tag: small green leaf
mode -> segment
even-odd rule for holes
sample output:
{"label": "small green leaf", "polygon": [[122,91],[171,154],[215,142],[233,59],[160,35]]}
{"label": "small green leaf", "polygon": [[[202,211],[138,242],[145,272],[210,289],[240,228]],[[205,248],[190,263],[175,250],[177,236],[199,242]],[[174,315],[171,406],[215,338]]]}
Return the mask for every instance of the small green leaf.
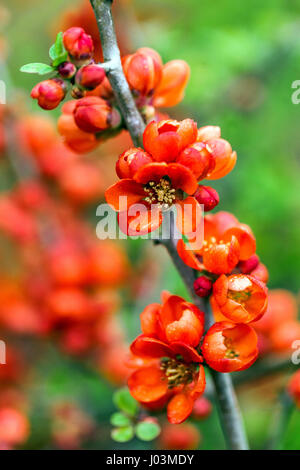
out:
{"label": "small green leaf", "polygon": [[132,439],[134,435],[134,431],[132,426],[126,426],[128,427],[123,427],[117,428],[112,430],[111,435],[112,439],[118,442],[126,442]]}
{"label": "small green leaf", "polygon": [[113,426],[119,427],[123,427],[130,426],[131,422],[129,418],[122,413],[120,412],[115,412],[111,417],[110,421]]}
{"label": "small green leaf", "polygon": [[135,399],[131,396],[129,390],[126,388],[121,388],[114,393],[113,397],[113,401],[116,406],[121,410],[128,414],[133,416],[137,413],[138,409],[138,404]]}
{"label": "small green leaf", "polygon": [[67,60],[68,56],[68,53],[65,48],[63,42],[63,33],[61,32],[57,34],[57,35],[55,43],[50,47],[49,51],[49,55],[53,62],[53,66],[56,67]]}
{"label": "small green leaf", "polygon": [[50,47],[49,52],[49,57],[53,60],[55,60],[56,56],[56,51],[55,44],[54,44]]}
{"label": "small green leaf", "polygon": [[136,435],[138,438],[144,441],[150,441],[156,438],[160,433],[160,426],[156,423],[147,421],[143,421],[143,422],[138,423],[135,429]]}
{"label": "small green leaf", "polygon": [[31,63],[29,64],[23,65],[20,69],[21,72],[30,73],[35,73],[41,75],[43,75],[54,71],[53,67],[49,65],[41,63]]}
{"label": "small green leaf", "polygon": [[57,35],[56,40],[54,45],[55,47],[55,51],[56,57],[58,57],[64,53],[66,51],[64,47],[63,40],[63,33],[61,32],[60,31]]}
{"label": "small green leaf", "polygon": [[68,55],[68,54],[69,53],[65,52],[54,60],[53,59],[53,63],[52,63],[54,67],[56,67],[62,63],[66,61],[67,61]]}

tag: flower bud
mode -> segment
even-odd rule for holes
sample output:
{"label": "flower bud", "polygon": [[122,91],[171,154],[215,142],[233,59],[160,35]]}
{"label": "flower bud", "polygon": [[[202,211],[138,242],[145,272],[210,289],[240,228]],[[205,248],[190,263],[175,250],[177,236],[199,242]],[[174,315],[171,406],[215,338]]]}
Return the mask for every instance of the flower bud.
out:
{"label": "flower bud", "polygon": [[72,87],[71,94],[72,98],[74,98],[76,100],[83,98],[85,96],[85,92],[77,86],[76,85]]}
{"label": "flower bud", "polygon": [[75,75],[76,71],[77,70],[75,65],[73,63],[69,62],[64,62],[58,66],[58,72],[63,79],[70,79]]}
{"label": "flower bud", "polygon": [[211,413],[212,411],[212,404],[206,397],[202,396],[195,401],[192,413],[193,418],[200,420],[207,418]]}
{"label": "flower bud", "polygon": [[50,79],[41,82],[36,85],[31,92],[31,97],[38,100],[38,103],[40,107],[46,110],[50,110],[55,109],[64,98],[66,93],[66,87],[63,80],[59,79]]}
{"label": "flower bud", "polygon": [[100,132],[110,127],[117,127],[120,123],[121,119],[118,111],[110,106],[108,102],[98,97],[91,96],[83,98],[77,101],[74,110],[74,118],[77,125],[80,129],[86,132],[95,133]]}
{"label": "flower bud", "polygon": [[252,272],[252,271],[256,269],[259,263],[259,257],[255,254],[248,259],[244,261],[240,261],[238,265],[238,266],[243,274],[248,274]]}
{"label": "flower bud", "polygon": [[146,96],[154,91],[154,90],[160,81],[162,74],[162,69],[163,67],[161,59],[157,52],[149,48],[141,48],[135,53],[124,57],[122,61],[124,73],[131,89],[140,93],[141,95]]}
{"label": "flower bud", "polygon": [[105,77],[105,73],[104,69],[99,66],[95,64],[91,64],[81,67],[77,72],[75,80],[77,85],[82,88],[88,90],[94,90],[97,86],[101,84]]}
{"label": "flower bud", "polygon": [[206,297],[210,295],[213,285],[212,281],[208,278],[205,276],[201,276],[195,280],[194,283],[194,289],[196,294],[200,297]]}
{"label": "flower bud", "polygon": [[62,107],[62,114],[58,120],[58,130],[59,134],[63,137],[65,144],[75,152],[80,153],[85,153],[91,151],[97,147],[98,143],[95,134],[87,133],[80,129],[75,123],[73,111],[77,104],[78,103],[74,100],[65,103]]}
{"label": "flower bud", "polygon": [[218,205],[219,201],[219,196],[216,190],[208,186],[200,185],[197,190],[194,196],[199,203],[204,205],[204,211],[207,212],[212,210]]}
{"label": "flower bud", "polygon": [[116,164],[116,171],[119,178],[132,178],[139,168],[153,161],[150,155],[146,153],[146,152],[139,148],[134,148],[126,151],[121,154]]}
{"label": "flower bud", "polygon": [[91,58],[93,54],[94,48],[92,37],[85,32],[83,28],[79,27],[72,27],[65,31],[63,35],[63,40],[64,46],[72,58],[76,60],[87,60]]}

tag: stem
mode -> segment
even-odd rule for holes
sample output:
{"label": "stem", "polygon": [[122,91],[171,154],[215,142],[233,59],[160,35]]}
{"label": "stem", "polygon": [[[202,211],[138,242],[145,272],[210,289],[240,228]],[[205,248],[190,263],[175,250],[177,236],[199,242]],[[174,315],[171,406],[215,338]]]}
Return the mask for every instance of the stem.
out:
{"label": "stem", "polygon": [[[104,58],[104,62],[109,62],[109,66],[107,71],[107,75],[114,92],[122,114],[133,141],[134,145],[142,146],[142,137],[145,125],[136,107],[123,71],[121,63],[120,54],[115,33],[111,11],[112,0],[90,0],[92,6],[95,14],[100,34]],[[212,377],[215,387],[220,419],[228,448],[236,450],[247,450],[248,446],[244,431],[238,406],[230,375],[212,371]],[[194,270],[185,265],[180,258],[177,253],[174,236],[174,220],[171,220],[170,235],[169,239],[160,241],[167,249],[174,264],[182,278],[189,292],[194,303],[202,310],[206,310],[207,327],[209,327],[214,321],[207,302],[205,307],[205,303],[194,292],[193,287],[193,283],[195,279],[195,274]]]}
{"label": "stem", "polygon": [[111,11],[112,0],[90,0],[92,6],[95,14],[101,39],[104,61],[109,63],[109,67],[107,71],[107,75],[113,90],[120,109],[126,123],[127,128],[130,133],[134,145],[138,147],[142,147],[142,138],[145,125],[141,116],[137,109],[126,79],[123,72],[121,61],[119,48],[117,42]]}

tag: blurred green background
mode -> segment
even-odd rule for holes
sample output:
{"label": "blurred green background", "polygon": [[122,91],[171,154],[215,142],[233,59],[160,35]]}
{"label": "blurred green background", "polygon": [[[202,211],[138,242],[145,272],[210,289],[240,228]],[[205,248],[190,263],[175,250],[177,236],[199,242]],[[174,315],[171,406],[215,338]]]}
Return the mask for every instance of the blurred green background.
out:
{"label": "blurred green background", "polygon": [[[184,101],[170,114],[174,117],[192,117],[201,125],[211,124],[221,126],[223,136],[237,152],[238,160],[234,171],[221,181],[212,182],[222,198],[218,210],[230,210],[243,222],[251,226],[257,238],[257,252],[270,271],[270,288],[281,287],[298,293],[300,277],[300,222],[299,172],[300,168],[300,105],[292,104],[292,82],[300,78],[300,0],[251,0],[244,2],[237,0],[176,0],[133,0],[128,6],[130,13],[130,38],[134,47],[148,46],[158,50],[164,62],[176,58],[185,59],[191,65],[191,76]],[[28,95],[37,77],[19,73],[19,67],[27,62],[46,61],[53,28],[57,19],[66,6],[77,2],[54,0],[50,2],[11,0],[3,0],[11,15],[4,32],[9,42],[8,66],[11,82],[8,93],[12,94],[14,86],[23,89]],[[38,427],[41,423],[47,394],[75,395],[77,389],[81,400],[96,414],[100,422],[107,422],[113,407],[110,401],[110,388],[79,365],[59,356],[49,348],[46,366],[41,362],[37,380],[41,389],[31,391],[40,397],[33,417]],[[241,396],[244,411],[251,444],[255,448],[259,448],[270,423],[271,408],[265,400],[262,405]],[[203,448],[223,448],[224,444],[215,412],[213,416],[200,426],[204,437]],[[300,414],[294,413],[283,446],[290,449],[299,448]],[[183,289],[177,275],[167,263],[164,287],[175,293],[182,293]],[[131,312],[123,311],[131,340],[139,327],[131,318]],[[101,438],[100,448],[115,448],[116,444],[107,439],[107,430]],[[129,252],[137,254],[142,248],[140,242],[129,242]],[[42,437],[34,435],[27,447],[37,448]],[[126,448],[137,448],[145,445],[134,440]],[[37,104],[28,98],[28,106],[33,110],[38,111]],[[105,406],[100,408],[96,398],[100,396]],[[84,392],[77,384],[82,380],[85,384]]]}

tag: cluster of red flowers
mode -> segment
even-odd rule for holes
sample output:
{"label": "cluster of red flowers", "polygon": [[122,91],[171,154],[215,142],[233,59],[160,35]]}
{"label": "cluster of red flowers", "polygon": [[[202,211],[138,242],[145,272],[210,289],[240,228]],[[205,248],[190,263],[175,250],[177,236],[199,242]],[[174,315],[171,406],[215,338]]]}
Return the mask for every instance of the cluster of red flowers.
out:
{"label": "cluster of red flowers", "polygon": [[[116,166],[116,171],[119,177],[120,181],[108,188],[105,194],[107,202],[117,211],[127,211],[127,226],[120,225],[123,230],[130,235],[133,231],[141,235],[154,230],[160,226],[163,220],[163,213],[175,204],[180,210],[181,217],[177,218],[179,228],[184,234],[195,233],[198,216],[201,211],[200,204],[204,204],[209,211],[218,204],[218,196],[210,187],[198,186],[198,182],[204,179],[218,179],[229,173],[234,167],[236,160],[236,155],[228,142],[220,138],[220,127],[208,126],[197,129],[197,125],[192,119],[186,119],[180,122],[170,119],[157,122],[153,121],[148,124],[144,132],[143,141],[145,150],[138,148],[129,149],[119,156]],[[145,209],[142,219],[139,212],[136,219],[131,214],[131,205],[141,203]],[[185,207],[193,209],[185,211]]]}
{"label": "cluster of red flowers", "polygon": [[[65,97],[69,89],[74,100],[66,103],[62,109],[62,114],[58,123],[58,128],[66,143],[74,152],[83,153],[92,150],[101,142],[119,132],[124,126],[113,92],[104,70],[101,66],[94,62],[94,43],[92,37],[80,27],[70,27],[56,40],[61,42],[62,51],[60,56],[53,58],[51,66],[56,77],[39,82],[32,90],[31,97],[38,100],[39,106],[47,110],[55,109]],[[150,48],[141,48],[136,53],[124,56],[122,60],[124,72],[136,102],[146,122],[156,117],[156,107],[170,107],[181,101],[189,76],[189,67],[183,60],[173,60],[164,65],[158,53]]]}
{"label": "cluster of red flowers", "polygon": [[[169,423],[182,423],[191,413],[197,420],[209,415],[212,407],[203,395],[206,386],[205,367],[224,373],[244,370],[255,362],[259,352],[285,352],[300,335],[300,328],[294,301],[289,293],[271,291],[269,308],[267,291],[268,271],[256,253],[256,241],[251,228],[229,213],[224,211],[205,215],[199,223],[199,214],[213,210],[219,204],[219,195],[214,188],[198,183],[223,178],[234,168],[237,157],[229,142],[221,138],[221,129],[216,126],[199,127],[191,118],[177,121],[159,113],[158,108],[174,106],[182,100],[190,72],[189,67],[184,61],[174,60],[164,64],[156,51],[142,47],[134,53],[122,56],[123,70],[136,105],[146,124],[143,136],[143,148],[129,148],[120,155],[116,164],[116,173],[120,180],[105,191],[106,201],[117,211],[120,228],[128,235],[143,235],[160,228],[166,213],[175,205],[177,209],[177,227],[184,237],[177,242],[177,251],[180,261],[199,274],[194,283],[195,295],[209,300],[215,321],[211,328],[205,329],[206,314],[195,305],[178,296],[163,291],[162,302],[148,305],[141,314],[141,334],[131,344],[131,354],[124,367],[116,365],[116,359],[123,355],[126,348],[124,339],[111,315],[112,306],[106,304],[107,287],[114,287],[126,276],[127,264],[115,246],[105,245],[104,249],[92,242],[87,229],[78,226],[72,216],[66,217],[63,207],[57,208],[39,191],[38,201],[60,235],[46,248],[47,270],[43,286],[34,284],[34,293],[46,300],[46,328],[42,328],[43,334],[54,328],[60,330],[65,348],[73,352],[82,352],[97,344],[106,345],[101,350],[101,362],[104,373],[109,377],[124,379],[130,369],[134,369],[128,380],[129,393],[143,406],[151,410],[166,406]],[[100,143],[126,128],[104,68],[93,60],[101,54],[95,47],[93,39],[81,26],[71,26],[57,39],[63,61],[56,57],[51,64],[57,76],[35,86],[31,94],[43,109],[54,109],[64,98],[69,87],[74,100],[64,103],[57,126],[65,144],[72,150],[60,152],[61,142],[51,140],[51,145],[35,142],[37,131],[25,122],[19,129],[44,174],[56,179],[63,193],[78,202],[87,202],[98,196],[101,185],[93,170],[75,154],[91,151]],[[167,424],[160,440],[168,448],[194,448],[200,437],[189,427],[186,434],[172,434]],[[299,404],[299,373],[290,382],[290,393]],[[201,225],[204,235],[200,245],[194,249],[193,240]],[[37,227],[22,220],[22,226],[36,237]],[[8,227],[9,215],[3,228],[15,236],[19,236],[19,229]],[[137,204],[145,210],[133,213],[132,208]],[[190,436],[187,442],[182,442],[182,436]]]}

